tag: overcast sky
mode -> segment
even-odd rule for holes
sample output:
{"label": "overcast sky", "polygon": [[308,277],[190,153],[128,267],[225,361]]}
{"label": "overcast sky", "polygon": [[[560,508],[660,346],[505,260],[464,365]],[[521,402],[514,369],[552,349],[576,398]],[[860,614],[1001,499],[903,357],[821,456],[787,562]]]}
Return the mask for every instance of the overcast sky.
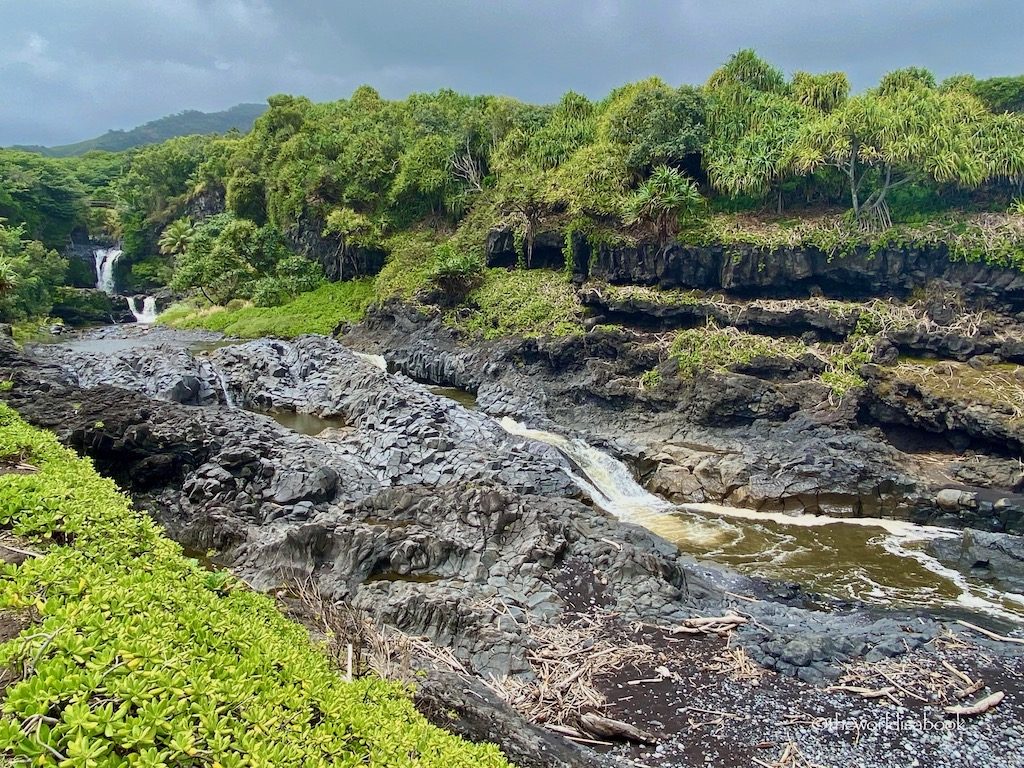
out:
{"label": "overcast sky", "polygon": [[928,66],[940,77],[965,71],[984,76],[1024,73],[1020,42],[1024,24],[1024,2],[1015,0],[362,0],[0,0],[0,143],[66,143],[91,137],[111,128],[128,128],[182,109],[217,110],[284,91],[326,101],[347,96],[360,84],[369,82],[389,98],[444,87],[475,93],[501,93],[536,102],[552,102],[570,88],[598,98],[616,85],[655,74],[672,83],[699,83],[734,51],[749,46],[786,71],[845,69],[858,89],[872,85],[884,71],[909,65]]}

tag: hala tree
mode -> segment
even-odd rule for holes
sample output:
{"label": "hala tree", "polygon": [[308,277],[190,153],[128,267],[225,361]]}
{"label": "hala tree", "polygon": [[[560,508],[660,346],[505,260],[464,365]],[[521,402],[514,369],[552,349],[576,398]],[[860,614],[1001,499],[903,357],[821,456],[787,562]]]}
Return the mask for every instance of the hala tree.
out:
{"label": "hala tree", "polygon": [[992,127],[991,115],[975,97],[960,89],[942,91],[934,88],[934,80],[924,70],[912,69],[891,73],[884,78],[879,88],[848,100],[834,111],[807,122],[802,128],[795,152],[796,167],[804,172],[831,165],[846,176],[853,216],[867,229],[891,226],[888,200],[891,191],[919,177],[929,177],[937,182],[976,186],[992,175],[991,146],[987,148]]}
{"label": "hala tree", "polygon": [[681,219],[687,216],[694,215],[704,207],[705,202],[693,180],[687,177],[678,170],[667,166],[659,166],[652,174],[626,201],[626,214],[628,223],[647,222],[653,224],[657,231],[659,243],[663,248],[676,232]]}
{"label": "hala tree", "polygon": [[775,190],[778,208],[782,206],[782,183],[794,173],[793,152],[801,127],[812,109],[791,98],[791,91],[780,71],[760,59],[753,51],[745,50],[738,53],[712,75],[705,87],[708,106],[707,116],[709,136],[704,158],[709,178],[715,188],[730,195],[750,195],[763,196]]}

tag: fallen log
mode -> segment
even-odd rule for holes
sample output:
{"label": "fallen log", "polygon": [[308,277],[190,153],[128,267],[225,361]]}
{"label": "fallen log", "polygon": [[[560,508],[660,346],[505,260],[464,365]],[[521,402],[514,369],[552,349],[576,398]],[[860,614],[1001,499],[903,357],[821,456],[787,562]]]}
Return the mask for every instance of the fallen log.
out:
{"label": "fallen log", "polygon": [[962,620],[958,620],[957,623],[976,632],[996,641],[1024,645],[1024,639],[1014,638],[1004,636],[978,626],[969,622]]}
{"label": "fallen log", "polygon": [[875,689],[857,686],[843,685],[834,685],[826,688],[825,691],[839,691],[853,693],[867,699],[881,698],[895,692],[896,688],[893,686],[888,686],[883,688]]}
{"label": "fallen log", "polygon": [[653,734],[624,722],[608,718],[592,713],[585,713],[580,718],[580,725],[584,731],[598,738],[621,739],[644,744],[657,744],[658,740]]}

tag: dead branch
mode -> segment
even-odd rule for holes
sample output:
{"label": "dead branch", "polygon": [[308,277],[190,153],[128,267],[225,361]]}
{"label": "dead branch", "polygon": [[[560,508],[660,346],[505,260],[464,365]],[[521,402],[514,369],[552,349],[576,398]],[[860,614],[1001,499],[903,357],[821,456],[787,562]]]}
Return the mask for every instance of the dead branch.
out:
{"label": "dead branch", "polygon": [[965,627],[996,641],[1024,645],[1024,639],[1013,638],[1001,635],[973,624],[964,620],[958,620],[957,623]]}
{"label": "dead branch", "polygon": [[994,693],[971,705],[966,705],[948,706],[944,708],[944,712],[951,715],[960,716],[972,716],[982,714],[989,711],[1001,702],[1004,697],[1004,693],[1001,691]]}

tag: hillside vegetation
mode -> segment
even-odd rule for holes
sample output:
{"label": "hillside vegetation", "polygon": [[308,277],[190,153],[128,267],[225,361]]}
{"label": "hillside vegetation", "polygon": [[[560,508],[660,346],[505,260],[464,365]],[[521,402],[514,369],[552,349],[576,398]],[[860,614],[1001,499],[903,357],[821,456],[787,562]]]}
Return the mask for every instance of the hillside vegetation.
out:
{"label": "hillside vegetation", "polygon": [[265,111],[266,106],[262,104],[240,104],[226,110],[208,113],[196,110],[187,110],[151,121],[130,130],[111,130],[98,137],[70,144],[49,147],[41,146],[17,146],[13,148],[53,157],[70,157],[82,155],[92,151],[118,152],[137,147],[161,142],[174,137],[198,134],[218,134],[236,131],[244,133],[250,130],[254,121]]}
{"label": "hillside vegetation", "polygon": [[484,259],[487,234],[497,229],[512,233],[521,267],[532,268],[539,235],[580,236],[596,243],[748,243],[769,248],[811,243],[839,257],[858,245],[940,241],[951,244],[950,256],[1016,266],[1024,262],[1020,220],[1024,211],[1024,78],[977,79],[963,75],[938,83],[929,71],[914,67],[889,73],[873,88],[854,95],[844,73],[786,75],[750,51],[740,51],[700,86],[674,86],[655,78],[625,85],[597,102],[571,91],[554,105],[537,106],[498,96],[469,96],[446,90],[389,101],[365,85],[345,100],[318,104],[300,96],[276,95],[247,136],[185,136],[120,155],[91,154],[71,162],[9,152],[0,156],[0,216],[24,227],[23,236],[53,248],[76,227],[119,241],[125,252],[119,280],[130,287],[169,278],[171,287],[207,306],[243,301],[260,308],[281,307],[325,279],[364,277],[385,265],[371,298],[418,295],[447,308],[495,293]]}

